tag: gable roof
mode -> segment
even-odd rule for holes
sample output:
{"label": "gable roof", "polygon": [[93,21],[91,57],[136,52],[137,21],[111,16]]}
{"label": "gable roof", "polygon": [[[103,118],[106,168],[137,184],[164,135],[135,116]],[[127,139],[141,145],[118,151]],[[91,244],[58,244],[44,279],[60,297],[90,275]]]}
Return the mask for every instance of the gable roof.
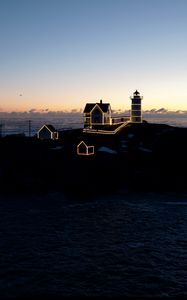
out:
{"label": "gable roof", "polygon": [[86,143],[83,141],[82,141],[76,146],[79,147],[81,145],[85,145],[83,146],[87,147]]}
{"label": "gable roof", "polygon": [[55,132],[57,130],[54,128],[55,127],[49,124],[44,125],[52,132]]}
{"label": "gable roof", "polygon": [[84,110],[84,113],[90,113],[92,110],[96,105],[97,104],[98,107],[99,105],[99,107],[104,113],[108,111],[110,104],[108,103],[91,103],[87,103]]}
{"label": "gable roof", "polygon": [[56,130],[53,126],[49,124],[45,124],[41,129],[45,127],[47,127],[48,130],[52,132],[56,132]]}
{"label": "gable roof", "polygon": [[85,141],[84,143],[83,139],[81,142],[78,142],[80,143],[76,146],[79,147],[82,145],[83,145],[87,148],[94,147],[94,145],[87,145]]}

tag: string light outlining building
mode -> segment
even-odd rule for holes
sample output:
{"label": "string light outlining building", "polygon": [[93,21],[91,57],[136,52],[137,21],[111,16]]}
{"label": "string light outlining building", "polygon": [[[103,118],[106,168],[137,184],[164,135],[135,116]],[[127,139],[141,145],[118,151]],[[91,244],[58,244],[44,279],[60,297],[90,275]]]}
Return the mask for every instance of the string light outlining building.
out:
{"label": "string light outlining building", "polygon": [[142,123],[142,114],[141,105],[141,101],[143,98],[144,97],[139,95],[141,94],[136,90],[133,94],[133,97],[130,97],[131,101],[132,101],[131,104],[131,114],[130,118],[131,122],[136,123]]}

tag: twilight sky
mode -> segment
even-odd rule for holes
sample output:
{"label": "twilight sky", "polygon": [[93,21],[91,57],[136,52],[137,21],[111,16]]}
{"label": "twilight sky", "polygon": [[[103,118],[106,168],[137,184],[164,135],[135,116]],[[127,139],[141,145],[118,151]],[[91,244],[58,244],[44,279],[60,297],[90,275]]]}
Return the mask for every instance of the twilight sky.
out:
{"label": "twilight sky", "polygon": [[137,88],[144,97],[143,108],[147,109],[164,107],[172,110],[183,109],[187,111],[187,0],[181,0],[31,0],[0,0],[0,111],[20,111],[34,108],[56,110],[84,108],[85,102],[98,102],[101,98],[105,102],[110,102],[113,109],[130,109],[130,103],[129,98]]}

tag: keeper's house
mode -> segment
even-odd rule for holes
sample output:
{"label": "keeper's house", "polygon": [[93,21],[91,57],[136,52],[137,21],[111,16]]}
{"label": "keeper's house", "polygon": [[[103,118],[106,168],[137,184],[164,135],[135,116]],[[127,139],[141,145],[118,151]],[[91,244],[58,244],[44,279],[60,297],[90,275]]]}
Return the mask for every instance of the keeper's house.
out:
{"label": "keeper's house", "polygon": [[37,133],[37,137],[40,139],[54,139],[52,140],[58,139],[58,132],[52,125],[46,124],[44,125],[43,125],[39,131]]}
{"label": "keeper's house", "polygon": [[111,111],[111,107],[109,103],[103,103],[101,99],[99,103],[87,103],[84,109],[84,128],[98,128],[103,126],[101,125],[110,125],[112,124]]}

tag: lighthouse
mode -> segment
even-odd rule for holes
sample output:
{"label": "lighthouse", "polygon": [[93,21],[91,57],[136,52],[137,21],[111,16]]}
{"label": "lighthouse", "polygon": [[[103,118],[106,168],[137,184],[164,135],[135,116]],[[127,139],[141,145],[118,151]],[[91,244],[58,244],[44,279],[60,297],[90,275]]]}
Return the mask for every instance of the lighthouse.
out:
{"label": "lighthouse", "polygon": [[133,93],[133,97],[130,97],[131,101],[132,101],[131,106],[131,122],[136,123],[141,123],[142,121],[142,116],[141,105],[141,101],[143,98],[144,97],[140,96],[140,94],[137,90]]}

